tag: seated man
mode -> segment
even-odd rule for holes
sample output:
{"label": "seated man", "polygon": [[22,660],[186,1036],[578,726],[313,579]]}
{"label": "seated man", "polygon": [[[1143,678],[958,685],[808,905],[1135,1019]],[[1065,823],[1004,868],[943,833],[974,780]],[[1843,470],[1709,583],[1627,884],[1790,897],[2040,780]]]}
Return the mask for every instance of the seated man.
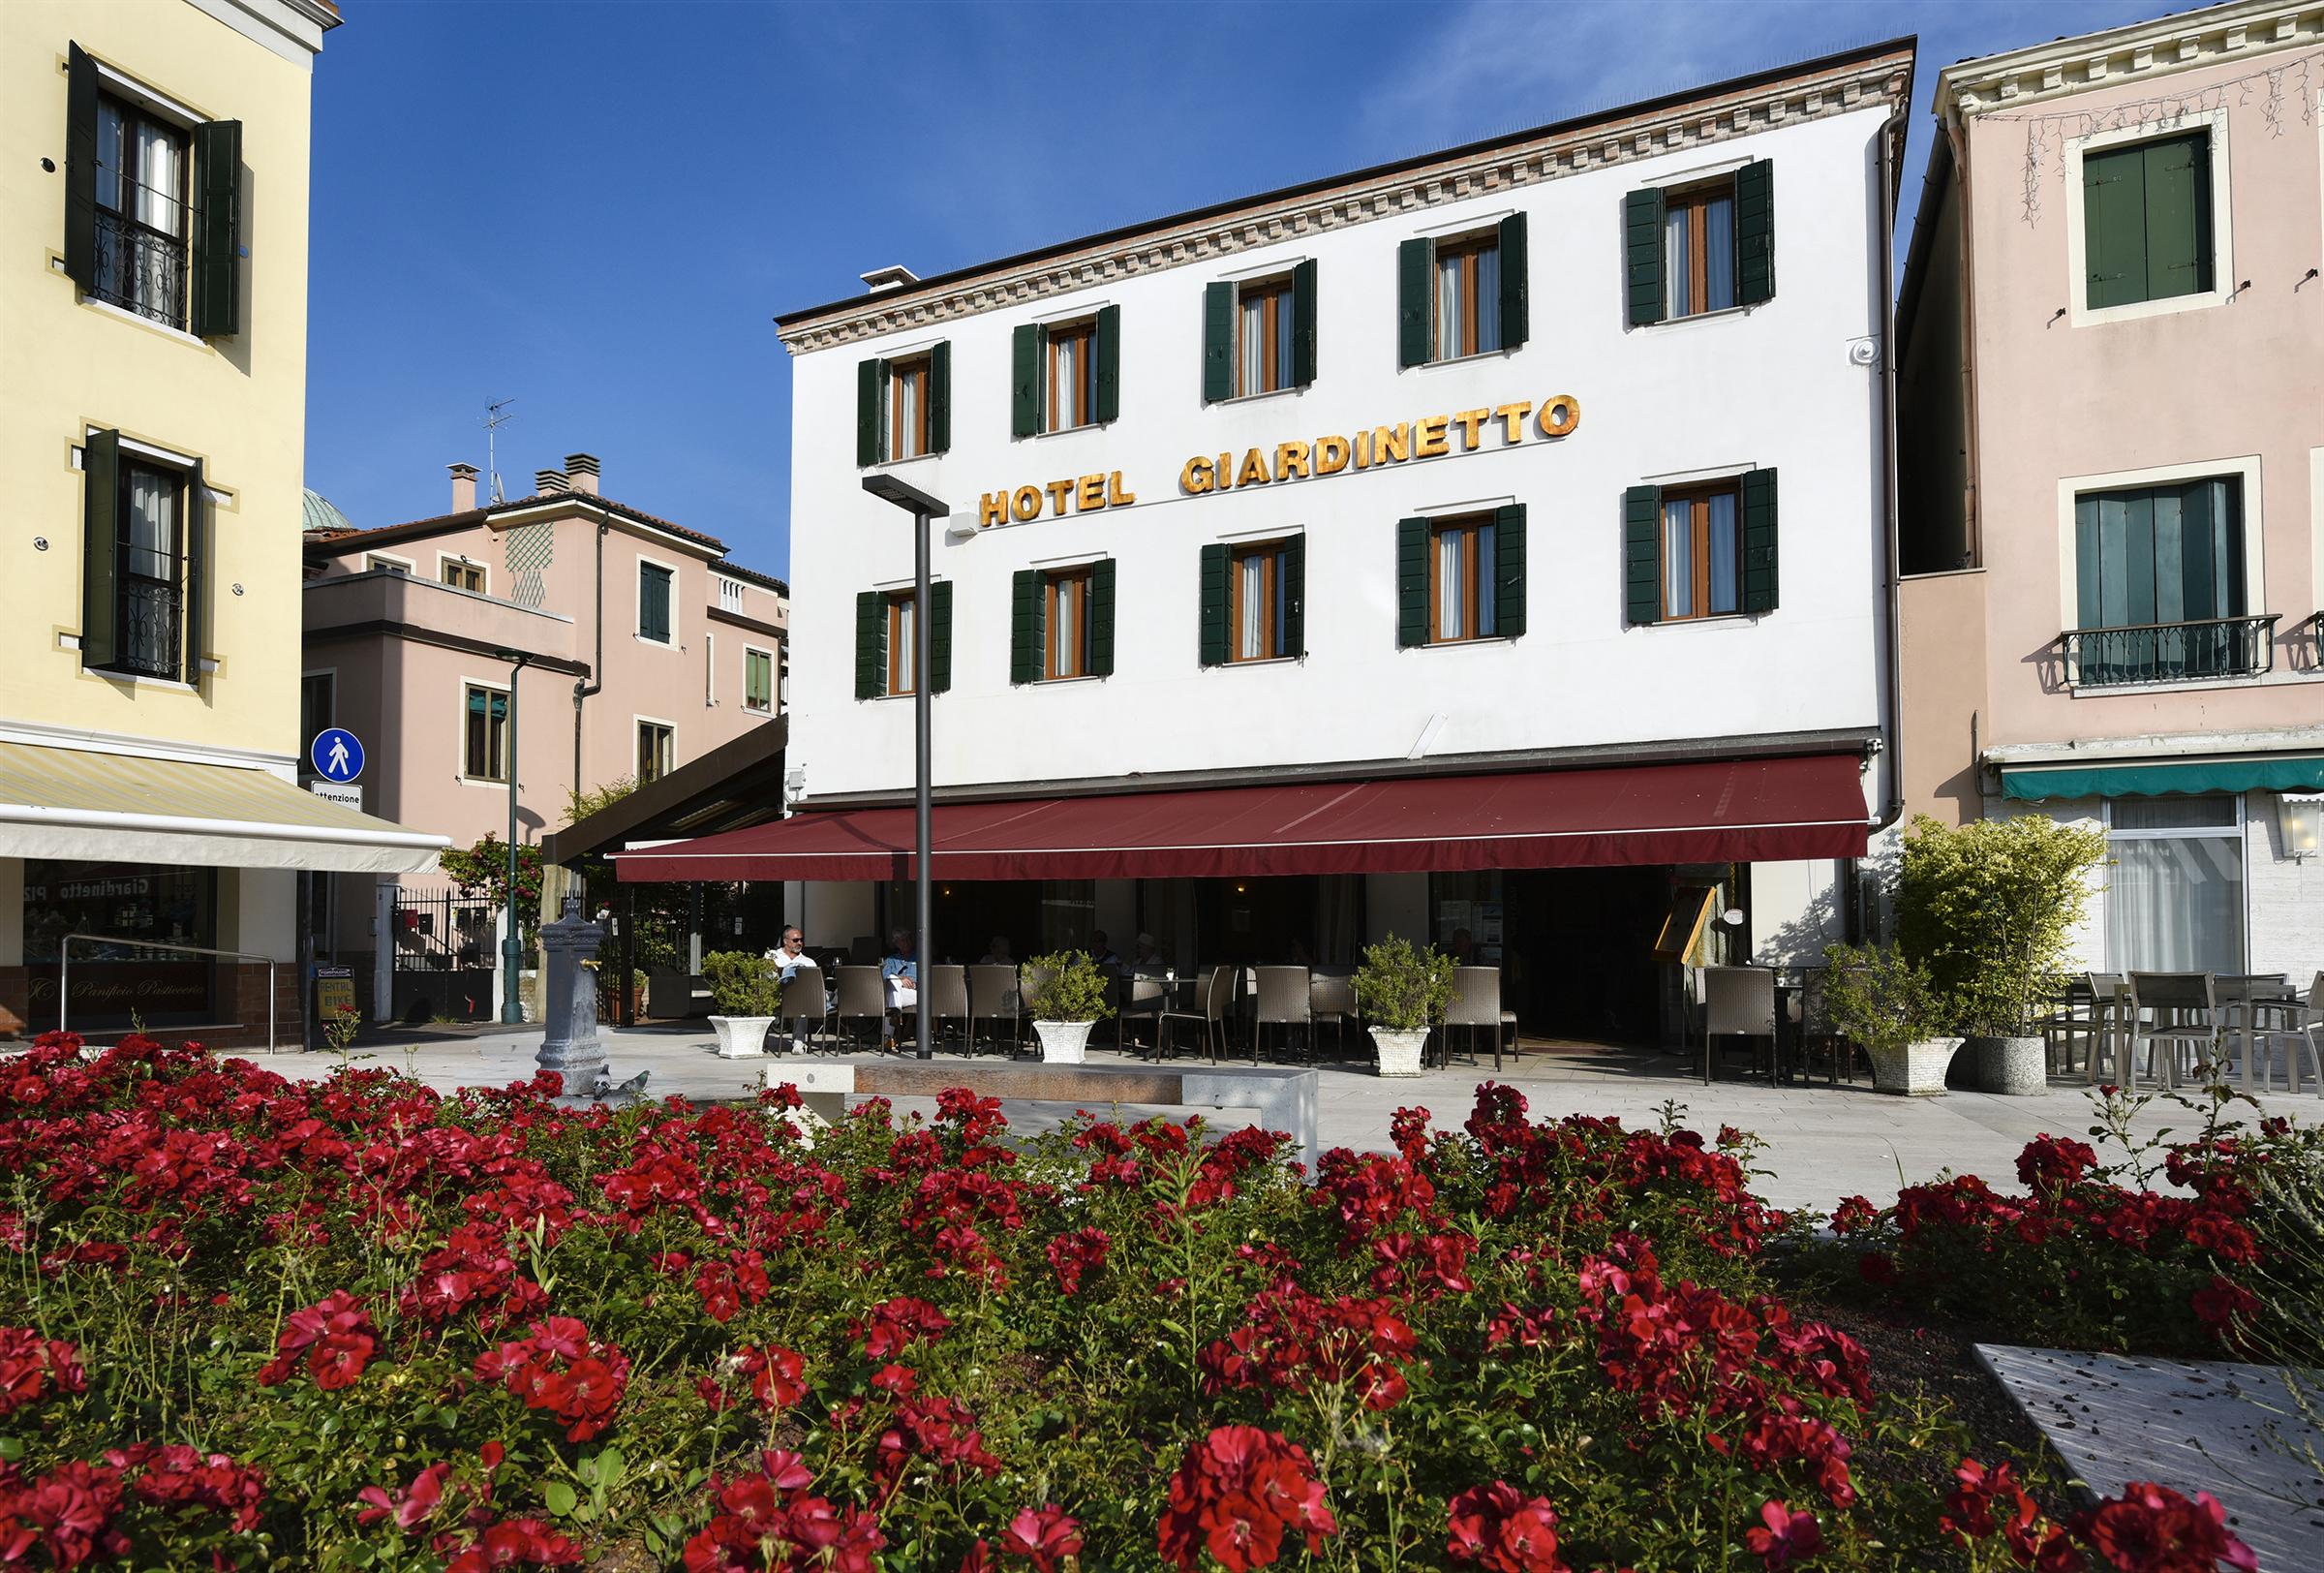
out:
{"label": "seated man", "polygon": [[[829,982],[824,979],[816,963],[805,953],[803,931],[795,925],[785,925],[779,947],[767,953],[767,960],[776,970],[779,981],[787,987],[802,971],[812,976],[823,991],[824,1011],[830,1008]],[[820,1020],[822,1011],[812,1018],[805,1015],[792,1015],[792,1047],[795,1052],[805,1052],[807,1035],[798,1030],[798,1023],[810,1019]]]}
{"label": "seated man", "polygon": [[1089,953],[1095,965],[1109,975],[1118,977],[1126,974],[1127,969],[1122,959],[1109,944],[1104,931],[1093,931]]}
{"label": "seated man", "polygon": [[916,1007],[917,988],[916,945],[910,930],[900,929],[893,931],[891,952],[881,965],[888,1009],[908,1010]]}
{"label": "seated man", "polygon": [[1016,966],[1016,961],[1011,953],[1009,941],[1005,936],[996,935],[992,938],[988,950],[980,959],[979,965],[995,965]]}
{"label": "seated man", "polygon": [[1140,933],[1137,937],[1133,967],[1139,974],[1157,975],[1170,971],[1167,959],[1151,934]]}

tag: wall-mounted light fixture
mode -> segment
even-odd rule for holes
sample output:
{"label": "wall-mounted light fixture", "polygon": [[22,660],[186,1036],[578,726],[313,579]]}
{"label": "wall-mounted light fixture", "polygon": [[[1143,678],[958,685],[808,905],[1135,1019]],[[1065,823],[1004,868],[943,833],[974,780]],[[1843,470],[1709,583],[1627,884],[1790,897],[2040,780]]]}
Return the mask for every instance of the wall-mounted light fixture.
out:
{"label": "wall-mounted light fixture", "polygon": [[2278,828],[2286,853],[2296,860],[2304,860],[2324,851],[2324,793],[2278,793],[2277,806]]}

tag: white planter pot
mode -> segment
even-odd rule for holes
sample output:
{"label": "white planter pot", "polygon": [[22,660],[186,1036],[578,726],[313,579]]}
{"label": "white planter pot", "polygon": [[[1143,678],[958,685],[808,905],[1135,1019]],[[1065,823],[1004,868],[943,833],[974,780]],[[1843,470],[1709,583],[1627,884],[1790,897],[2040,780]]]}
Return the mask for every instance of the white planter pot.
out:
{"label": "white planter pot", "polygon": [[1063,1064],[1081,1064],[1085,1062],[1087,1040],[1095,1024],[1090,1021],[1035,1021],[1033,1025],[1042,1048],[1042,1059],[1045,1063]]}
{"label": "white planter pot", "polygon": [[1977,1089],[1984,1093],[2010,1095],[2031,1095],[2047,1091],[2047,1057],[2045,1041],[2037,1036],[1982,1036],[1966,1039],[1966,1044],[1973,1053]]}
{"label": "white planter pot", "polygon": [[1392,1030],[1373,1026],[1368,1032],[1375,1045],[1378,1064],[1378,1074],[1383,1077],[1416,1077],[1422,1074],[1422,1060],[1428,1033],[1426,1029],[1411,1030]]}
{"label": "white planter pot", "polygon": [[1917,1040],[1899,1049],[1870,1051],[1876,1091],[1907,1096],[1932,1096],[1944,1095],[1946,1070],[1961,1041],[1958,1037]]}
{"label": "white planter pot", "polygon": [[763,1054],[768,1031],[775,1021],[774,1017],[732,1017],[714,1015],[707,1018],[719,1036],[719,1056],[731,1059],[757,1058]]}

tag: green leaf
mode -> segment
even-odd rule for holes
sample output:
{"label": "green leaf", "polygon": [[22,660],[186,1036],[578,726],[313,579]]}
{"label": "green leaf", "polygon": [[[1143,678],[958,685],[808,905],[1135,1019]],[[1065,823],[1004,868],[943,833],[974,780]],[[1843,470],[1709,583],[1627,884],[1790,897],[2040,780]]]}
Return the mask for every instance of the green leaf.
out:
{"label": "green leaf", "polygon": [[596,1483],[605,1490],[611,1491],[622,1481],[626,1472],[626,1460],[618,1447],[608,1446],[596,1456]]}
{"label": "green leaf", "polygon": [[544,1504],[552,1516],[561,1518],[571,1516],[578,1502],[577,1493],[570,1484],[562,1480],[553,1480],[543,1484],[542,1496]]}

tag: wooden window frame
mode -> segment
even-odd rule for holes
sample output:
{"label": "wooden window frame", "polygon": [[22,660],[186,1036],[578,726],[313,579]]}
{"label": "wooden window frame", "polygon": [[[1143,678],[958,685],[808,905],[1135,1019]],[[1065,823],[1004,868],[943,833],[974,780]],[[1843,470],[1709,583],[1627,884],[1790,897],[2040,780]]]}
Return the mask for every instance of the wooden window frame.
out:
{"label": "wooden window frame", "polygon": [[[1427,547],[1428,580],[1428,643],[1451,645],[1501,637],[1497,631],[1489,634],[1480,632],[1483,598],[1493,595],[1495,587],[1482,574],[1482,557],[1475,540],[1482,530],[1494,528],[1497,521],[1492,511],[1430,520]],[[1440,573],[1442,537],[1458,533],[1472,538],[1465,549],[1464,570],[1468,582],[1468,632],[1447,636],[1441,629],[1442,592]]]}
{"label": "wooden window frame", "polygon": [[[176,463],[126,450],[119,455],[115,487],[112,600],[115,633],[114,662],[105,669],[125,675],[169,682],[195,682],[199,674],[199,655],[187,649],[188,560],[196,522],[190,511],[195,504],[189,471]],[[139,558],[153,555],[136,545],[135,479],[140,474],[156,478],[168,497],[171,542],[165,562],[166,575],[137,571]],[[131,647],[133,628],[139,619],[133,606],[142,599],[166,607],[170,626],[166,661],[141,659]],[[141,597],[134,586],[147,587]]]}
{"label": "wooden window frame", "polygon": [[[1684,212],[1688,215],[1688,254],[1687,309],[1667,314],[1674,321],[1711,314],[1714,309],[1708,305],[1708,271],[1707,216],[1710,202],[1725,197],[1729,202],[1729,261],[1737,274],[1730,284],[1730,293],[1739,305],[1741,296],[1740,249],[1735,231],[1735,180],[1731,175],[1664,192],[1666,223],[1669,214]],[[1663,260],[1666,270],[1670,266],[1667,231],[1656,238],[1665,251]],[[1714,308],[1723,312],[1735,307]]]}
{"label": "wooden window frame", "polygon": [[[439,552],[437,559],[439,584],[481,595],[489,594],[489,571],[487,566],[469,559],[464,555]],[[463,582],[457,582],[451,575],[456,571],[473,574],[477,582],[472,586]]]}
{"label": "wooden window frame", "polygon": [[[1238,284],[1235,289],[1233,326],[1233,397],[1244,397],[1282,391],[1291,386],[1291,367],[1283,362],[1282,317],[1294,309],[1294,279],[1289,273]],[[1243,386],[1244,344],[1244,307],[1253,296],[1263,300],[1260,387]]]}
{"label": "wooden window frame", "polygon": [[[1252,663],[1285,659],[1284,632],[1277,614],[1290,537],[1228,547],[1228,664]],[[1242,568],[1247,559],[1264,556],[1266,564],[1263,573],[1261,632],[1262,655],[1240,654],[1243,601]]]}
{"label": "wooden window frame", "polygon": [[[1045,572],[1043,579],[1043,681],[1074,680],[1089,676],[1089,617],[1093,577],[1091,565],[1081,566]],[[1074,647],[1069,651],[1060,648],[1058,607],[1061,598],[1071,598],[1077,614],[1074,623]],[[1070,656],[1072,669],[1066,669],[1066,656]]]}
{"label": "wooden window frame", "polygon": [[900,659],[904,646],[902,635],[913,613],[914,591],[901,591],[888,594],[885,608],[885,669],[883,673],[883,694],[887,696],[910,696],[914,692],[914,674],[907,663]]}
{"label": "wooden window frame", "polygon": [[[775,706],[778,675],[778,663],[774,650],[745,645],[741,690],[743,710],[749,714],[773,714]],[[754,704],[751,699],[749,676],[751,660],[754,656],[765,660],[767,675],[764,703]]]}
{"label": "wooden window frame", "polygon": [[[460,711],[461,740],[461,780],[503,787],[508,783],[510,770],[506,740],[506,719],[510,691],[506,686],[474,679],[463,679]],[[472,696],[477,691],[488,695],[484,713],[483,770],[474,769]],[[492,713],[494,698],[501,702],[502,713],[496,729]]]}
{"label": "wooden window frame", "polygon": [[[1743,599],[1742,487],[1739,478],[1689,486],[1664,488],[1659,495],[1655,526],[1658,605],[1662,622],[1695,621],[1739,616]],[[1673,500],[1690,503],[1691,548],[1693,557],[1692,602],[1697,609],[1683,613],[1671,610],[1668,604],[1668,580],[1665,556],[1665,511]],[[1735,606],[1724,609],[1711,608],[1710,504],[1719,495],[1733,498],[1735,582]]]}
{"label": "wooden window frame", "polygon": [[[1500,246],[1498,229],[1459,236],[1437,244],[1430,259],[1430,333],[1434,360],[1451,360],[1492,352],[1479,347],[1481,333],[1481,301],[1477,282],[1480,259],[1486,253],[1498,253]],[[1460,347],[1449,348],[1435,338],[1442,316],[1441,286],[1443,264],[1449,260],[1461,262],[1466,307],[1459,328],[1463,341]]]}
{"label": "wooden window frame", "polygon": [[[1044,429],[1052,434],[1095,425],[1096,344],[1096,323],[1093,317],[1048,326],[1044,351],[1047,398],[1044,407]],[[1080,372],[1072,386],[1060,389],[1058,372],[1060,345],[1068,341],[1077,343]],[[1072,394],[1075,418],[1069,420],[1060,418],[1065,407],[1060,392]]]}
{"label": "wooden window frame", "polygon": [[[676,770],[675,752],[676,724],[639,716],[635,721],[635,756],[637,784],[642,786],[651,781],[663,779]],[[649,774],[646,747],[650,733],[658,733],[662,747],[658,748],[656,768]]]}
{"label": "wooden window frame", "polygon": [[[888,461],[899,462],[928,456],[931,450],[930,394],[933,384],[933,358],[923,355],[889,364],[888,426]],[[917,379],[919,393],[916,414],[912,420],[910,451],[905,452],[906,424],[902,393],[907,380]]]}

